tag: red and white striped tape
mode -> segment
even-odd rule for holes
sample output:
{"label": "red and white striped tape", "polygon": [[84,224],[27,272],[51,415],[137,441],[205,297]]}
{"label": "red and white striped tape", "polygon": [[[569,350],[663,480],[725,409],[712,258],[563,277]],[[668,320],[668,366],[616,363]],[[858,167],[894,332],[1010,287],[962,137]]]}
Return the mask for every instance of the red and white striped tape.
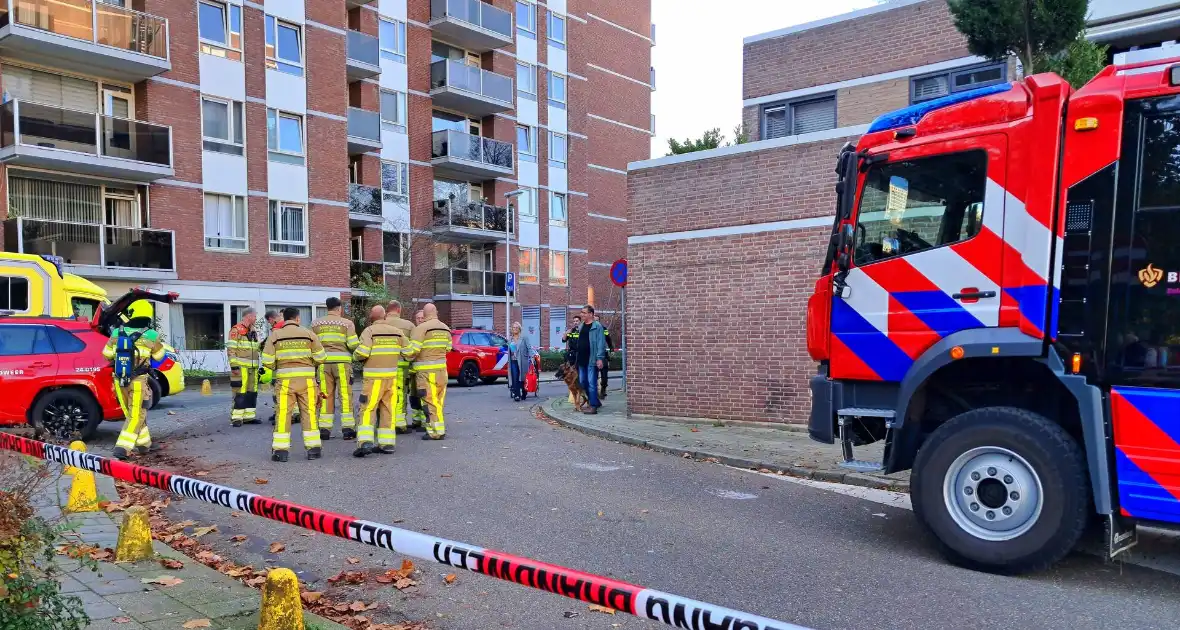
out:
{"label": "red and white striped tape", "polygon": [[664,623],[675,628],[691,630],[807,630],[799,626],[543,562],[330,512],[88,453],[0,432],[0,448],[113,477],[127,482],[154,487],[182,496],[418,558],[466,570]]}

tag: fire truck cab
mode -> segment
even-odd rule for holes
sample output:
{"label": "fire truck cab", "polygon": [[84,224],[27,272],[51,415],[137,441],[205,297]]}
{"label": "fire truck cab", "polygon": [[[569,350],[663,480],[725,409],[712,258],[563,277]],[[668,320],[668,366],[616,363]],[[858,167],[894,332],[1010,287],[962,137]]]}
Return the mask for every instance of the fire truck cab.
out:
{"label": "fire truck cab", "polygon": [[[1077,92],[1055,74],[1044,74],[925,102],[879,117],[855,146],[849,143],[839,155],[836,218],[823,271],[808,304],[807,345],[819,368],[812,382],[811,438],[840,445],[847,469],[891,473],[910,469],[912,508],[953,563],[1002,574],[1042,570],[1068,554],[1091,523],[1101,523],[1109,557],[1135,544],[1137,523],[1180,526],[1180,58],[1110,66]],[[855,448],[883,440],[884,461],[858,461]]]}

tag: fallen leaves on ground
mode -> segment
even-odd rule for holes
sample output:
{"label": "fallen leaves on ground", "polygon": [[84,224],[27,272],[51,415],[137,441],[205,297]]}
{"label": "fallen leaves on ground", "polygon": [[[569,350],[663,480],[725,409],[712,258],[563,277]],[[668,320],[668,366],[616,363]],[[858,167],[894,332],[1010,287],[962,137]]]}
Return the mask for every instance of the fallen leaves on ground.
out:
{"label": "fallen leaves on ground", "polygon": [[112,619],[113,623],[122,624],[129,623],[133,621],[130,617],[124,617],[116,617]]}
{"label": "fallen leaves on ground", "polygon": [[364,601],[356,600],[348,604],[348,610],[354,612],[362,612],[376,608],[378,604],[375,602],[371,604],[366,604]]}
{"label": "fallen leaves on ground", "polygon": [[590,611],[593,611],[611,615],[615,615],[616,611],[615,609],[595,604],[590,604],[588,607]]}
{"label": "fallen leaves on ground", "polygon": [[306,604],[313,604],[319,601],[323,597],[324,593],[315,591],[305,591],[301,593],[301,597],[302,601]]}
{"label": "fallen leaves on ground", "polygon": [[444,478],[448,478],[452,477],[452,474],[448,473],[444,473],[446,474],[441,474],[440,477]]}
{"label": "fallen leaves on ground", "polygon": [[166,587],[173,586],[183,583],[185,580],[169,576],[164,575],[151,578],[142,578],[141,582],[145,584],[154,584]]}
{"label": "fallen leaves on ground", "polygon": [[365,582],[367,577],[364,571],[347,571],[336,574],[326,580],[331,584],[359,584]]}
{"label": "fallen leaves on ground", "polygon": [[218,531],[218,527],[215,525],[210,525],[212,526],[201,527],[194,530],[191,537],[199,538],[212,532]]}
{"label": "fallen leaves on ground", "polygon": [[210,619],[193,619],[182,624],[182,628],[189,630],[199,628],[210,628],[212,625]]}
{"label": "fallen leaves on ground", "polygon": [[360,559],[355,557],[347,557],[345,561],[349,564],[358,564],[360,561]]}
{"label": "fallen leaves on ground", "polygon": [[269,552],[273,554],[281,552],[285,550],[285,544],[280,542],[272,542],[268,548]]}
{"label": "fallen leaves on ground", "polygon": [[222,557],[210,551],[202,551],[195,554],[195,559],[207,565],[213,565],[222,561]]}
{"label": "fallen leaves on ground", "polygon": [[260,485],[266,485],[269,481],[268,479],[264,478],[255,478],[253,483]]}
{"label": "fallen leaves on ground", "polygon": [[239,544],[244,542],[247,540],[247,536],[238,534],[240,535],[231,536],[230,540],[235,543]]}
{"label": "fallen leaves on ground", "polygon": [[700,429],[694,427],[690,429],[690,432],[700,432]]}
{"label": "fallen leaves on ground", "polygon": [[456,574],[448,574],[443,577],[445,584],[450,585],[454,584],[457,578]]}
{"label": "fallen leaves on ground", "polygon": [[196,522],[191,520],[186,520],[178,523],[174,523],[165,530],[169,533],[177,533],[183,530],[188,527],[196,525]]}
{"label": "fallen leaves on ground", "polygon": [[263,585],[266,581],[266,575],[259,575],[252,578],[245,580],[244,582],[247,586],[256,587]]}
{"label": "fallen leaves on ground", "polygon": [[203,476],[207,476],[210,472],[203,470],[199,470],[194,473],[194,476],[203,477]]}
{"label": "fallen leaves on ground", "polygon": [[401,590],[415,586],[418,584],[416,581],[409,578],[402,578],[394,582],[394,587]]}
{"label": "fallen leaves on ground", "polygon": [[251,566],[235,566],[231,564],[227,564],[220,569],[222,573],[231,577],[238,578],[252,575],[255,572]]}
{"label": "fallen leaves on ground", "polygon": [[178,560],[171,558],[160,558],[160,564],[165,568],[175,570],[181,569],[184,567],[184,563]]}

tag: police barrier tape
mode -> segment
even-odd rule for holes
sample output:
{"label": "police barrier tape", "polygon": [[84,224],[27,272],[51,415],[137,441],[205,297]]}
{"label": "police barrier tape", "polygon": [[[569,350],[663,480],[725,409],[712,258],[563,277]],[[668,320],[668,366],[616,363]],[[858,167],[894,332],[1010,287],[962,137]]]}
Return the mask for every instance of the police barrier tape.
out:
{"label": "police barrier tape", "polygon": [[178,495],[422,559],[439,563],[624,612],[685,630],[807,630],[802,627],[551,564],[275,499],[207,482],[5,433],[0,433],[0,448],[113,477],[127,482],[155,487]]}

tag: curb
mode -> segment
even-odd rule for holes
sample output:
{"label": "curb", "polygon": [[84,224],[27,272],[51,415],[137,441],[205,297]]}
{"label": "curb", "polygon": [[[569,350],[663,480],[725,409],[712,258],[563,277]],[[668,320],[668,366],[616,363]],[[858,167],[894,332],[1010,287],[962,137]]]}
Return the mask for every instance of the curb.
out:
{"label": "curb", "polygon": [[834,469],[816,469],[796,466],[784,467],[778,464],[691,448],[686,448],[657,441],[649,441],[621,433],[617,433],[560,416],[552,407],[554,400],[534,406],[544,417],[562,426],[599,438],[674,455],[687,455],[695,459],[763,472],[773,472],[798,478],[900,492],[909,492],[909,481],[899,480]]}

